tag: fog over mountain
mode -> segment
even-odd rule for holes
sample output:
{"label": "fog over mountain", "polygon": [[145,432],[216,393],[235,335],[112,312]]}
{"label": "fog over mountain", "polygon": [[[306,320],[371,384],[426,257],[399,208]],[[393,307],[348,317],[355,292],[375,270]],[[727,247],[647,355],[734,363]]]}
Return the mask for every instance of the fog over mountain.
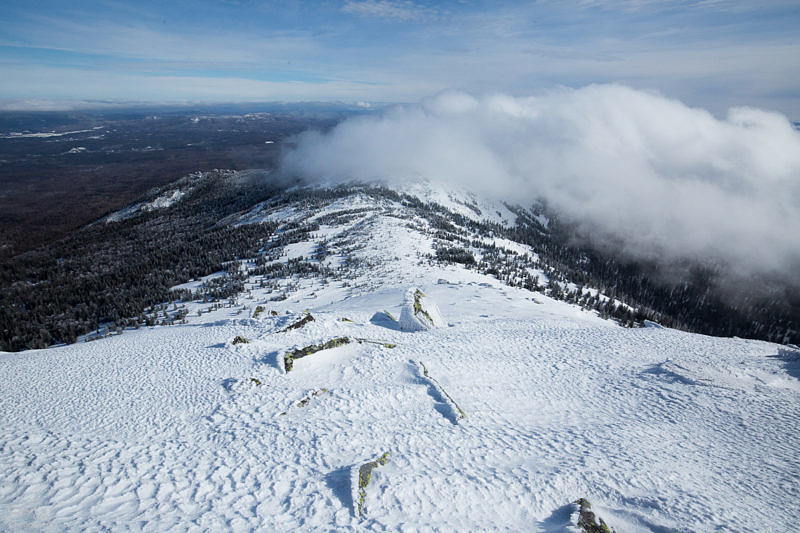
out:
{"label": "fog over mountain", "polygon": [[414,105],[396,107],[379,114],[348,119],[327,133],[308,132],[298,137],[296,146],[284,155],[283,171],[322,183],[362,180],[394,183],[423,178],[524,204],[541,199],[598,242],[621,247],[623,252],[635,258],[669,262],[688,259],[723,264],[735,274],[778,276],[797,285],[796,269],[800,262],[800,134],[784,115],[747,107],[731,108],[724,119],[664,96],[617,85],[593,85],[578,89],[561,89],[530,97],[495,94],[477,97],[461,92],[443,93]]}

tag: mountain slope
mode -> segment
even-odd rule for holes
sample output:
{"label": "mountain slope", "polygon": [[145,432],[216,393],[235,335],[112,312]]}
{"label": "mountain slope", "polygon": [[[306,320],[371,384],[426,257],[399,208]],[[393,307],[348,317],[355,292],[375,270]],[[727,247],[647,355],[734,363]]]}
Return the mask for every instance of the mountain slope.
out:
{"label": "mountain slope", "polygon": [[[414,229],[428,245],[415,251],[418,260],[461,265],[492,276],[506,284],[541,292],[595,311],[628,326],[640,324],[645,319],[680,329],[722,336],[740,336],[784,343],[800,341],[800,294],[775,280],[741,280],[732,286],[716,268],[697,264],[674,265],[668,272],[654,264],[630,261],[578,239],[580,234],[543,205],[526,209],[483,201],[467,193],[447,191],[422,183],[408,185],[401,190],[355,184],[331,188],[287,187],[265,171],[216,171],[192,174],[46,248],[14,257],[0,272],[0,350],[15,351],[72,342],[92,331],[97,337],[105,332],[180,320],[180,312],[163,316],[163,303],[176,301],[170,287],[231,267],[236,271],[204,287],[203,299],[219,300],[239,293],[248,274],[231,261],[249,257],[251,274],[265,274],[275,279],[289,275],[341,278],[360,275],[355,251],[366,244],[338,242],[348,248],[334,251],[344,263],[320,262],[329,253],[327,240],[311,236],[321,224],[338,233],[352,222],[382,221],[396,235]],[[293,253],[300,263],[281,266],[269,259],[282,255],[285,247],[302,242],[310,249]],[[291,220],[283,220],[282,213],[293,213]],[[327,220],[315,216],[324,210]],[[373,253],[373,261],[386,259]]]}
{"label": "mountain slope", "polygon": [[[790,503],[798,498],[797,432],[800,385],[796,352],[762,341],[709,337],[663,328],[624,328],[600,314],[523,288],[528,281],[552,286],[561,277],[530,248],[501,236],[516,223],[513,212],[462,195],[417,190],[425,200],[436,198],[451,214],[399,192],[363,189],[293,190],[229,212],[225,227],[260,228],[255,253],[226,264],[226,271],[174,287],[184,299],[154,311],[175,324],[130,330],[91,342],[0,356],[0,480],[1,529],[131,529],[394,530],[398,529],[560,531],[576,523],[571,502],[586,496],[598,514],[618,531],[792,530],[798,517]],[[437,304],[448,326],[415,333],[401,331],[396,321],[407,289],[416,285]],[[371,471],[359,515],[359,467],[387,453],[389,458]],[[285,356],[339,339],[332,347],[295,359],[288,373]],[[183,198],[165,210],[179,209]]]}

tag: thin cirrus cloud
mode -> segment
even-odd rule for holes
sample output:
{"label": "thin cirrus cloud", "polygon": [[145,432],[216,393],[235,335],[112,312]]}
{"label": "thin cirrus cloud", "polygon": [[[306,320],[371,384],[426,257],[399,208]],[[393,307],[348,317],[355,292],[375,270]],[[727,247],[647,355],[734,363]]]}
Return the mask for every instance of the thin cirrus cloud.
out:
{"label": "thin cirrus cloud", "polygon": [[297,56],[310,55],[318,51],[318,46],[313,40],[297,35],[276,35],[255,40],[248,36],[229,31],[224,28],[202,31],[202,37],[195,32],[164,30],[137,22],[121,23],[106,20],[66,21],[43,16],[34,16],[29,20],[28,27],[16,30],[25,37],[3,39],[0,44],[12,46],[58,50],[93,56],[100,55],[115,57],[122,59],[138,59],[152,61],[179,61],[188,64],[220,64],[232,66],[253,65],[266,61],[285,58],[288,53]]}
{"label": "thin cirrus cloud", "polygon": [[[576,87],[594,83],[619,83],[662,92],[720,114],[733,105],[749,105],[778,110],[796,119],[800,116],[800,39],[796,30],[800,18],[798,2],[692,1],[676,3],[645,0],[614,1],[570,0],[555,2],[383,0],[345,0],[320,3],[203,0],[167,2],[143,0],[134,4],[113,1],[77,0],[72,2],[5,0],[0,8],[0,73],[5,81],[21,73],[13,84],[0,84],[0,98],[26,98],[31,91],[57,98],[149,99],[149,87],[161,86],[163,99],[218,100],[218,90],[198,91],[209,83],[187,89],[183,83],[167,84],[179,77],[228,79],[228,100],[257,98],[250,83],[237,90],[238,79],[273,83],[259,99],[298,98],[410,102],[444,89],[522,94],[562,85]],[[62,80],[77,79],[87,72],[105,73],[108,93],[86,83],[32,85],[48,69]],[[350,84],[352,95],[331,94],[328,88]],[[294,91],[297,81],[306,83],[302,91]],[[64,76],[64,69],[71,69],[76,75]]]}
{"label": "thin cirrus cloud", "polygon": [[796,284],[800,255],[800,134],[783,115],[753,108],[732,108],[724,119],[660,95],[617,85],[594,85],[575,90],[562,89],[527,98],[498,94],[477,98],[462,92],[448,92],[414,105],[395,108],[380,115],[350,119],[325,134],[310,132],[299,137],[297,147],[285,155],[284,171],[313,181],[330,182],[364,181],[396,183],[425,179],[487,194],[518,204],[542,199],[598,242],[619,246],[626,255],[667,263],[690,259],[723,264],[734,274],[777,276]]}
{"label": "thin cirrus cloud", "polygon": [[342,7],[342,12],[353,14],[364,17],[373,17],[389,19],[401,21],[416,20],[435,17],[439,15],[439,10],[432,7],[428,7],[408,1],[372,0],[363,0],[359,1],[349,0]]}
{"label": "thin cirrus cloud", "polygon": [[[110,76],[101,71],[79,71],[67,68],[15,68],[10,66],[5,69],[10,74],[6,88],[21,91],[27,88],[27,96],[23,99],[0,102],[0,109],[11,110],[36,109],[70,109],[92,107],[84,100],[102,100],[105,107],[109,102],[104,95],[121,93],[132,86],[136,86],[138,99],[125,100],[126,102],[145,103],[149,102],[162,104],[204,101],[219,102],[230,102],[232,93],[237,95],[237,101],[264,101],[264,95],[270,95],[273,100],[292,101],[318,101],[321,87],[330,101],[345,101],[358,94],[367,100],[370,94],[370,86],[339,80],[331,80],[313,84],[291,80],[275,81],[240,78],[181,75],[140,76],[133,74]],[[91,87],[92,91],[85,90],[68,93],[66,99],[53,98],[47,87],[51,84],[58,84],[65,87],[71,87],[83,84]],[[75,105],[70,104],[70,100],[76,100]]]}

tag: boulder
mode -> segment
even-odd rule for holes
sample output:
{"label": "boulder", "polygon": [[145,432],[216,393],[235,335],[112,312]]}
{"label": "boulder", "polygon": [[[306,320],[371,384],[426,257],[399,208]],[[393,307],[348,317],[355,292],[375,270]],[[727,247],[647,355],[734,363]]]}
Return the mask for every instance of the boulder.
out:
{"label": "boulder", "polygon": [[414,287],[407,291],[405,297],[399,320],[400,329],[404,331],[423,331],[447,325],[441,315],[437,305],[418,288]]}

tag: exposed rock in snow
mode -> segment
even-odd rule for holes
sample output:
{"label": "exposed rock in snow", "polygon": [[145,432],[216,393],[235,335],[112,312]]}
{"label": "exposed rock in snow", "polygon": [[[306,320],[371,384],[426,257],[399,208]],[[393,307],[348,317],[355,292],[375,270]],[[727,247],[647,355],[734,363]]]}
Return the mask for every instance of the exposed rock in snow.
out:
{"label": "exposed rock in snow", "polygon": [[306,324],[315,320],[313,316],[307,312],[303,318],[295,322],[284,328],[281,332],[284,332],[303,327]]}
{"label": "exposed rock in snow", "polygon": [[301,400],[295,403],[290,404],[279,416],[286,416],[291,409],[296,408],[301,408],[306,407],[311,400],[317,397],[329,392],[327,388],[323,388],[319,389],[315,389],[306,394]]}
{"label": "exposed rock in snow", "polygon": [[337,337],[321,344],[311,345],[302,348],[298,348],[289,353],[284,356],[284,371],[288,373],[293,367],[293,362],[298,359],[302,358],[320,351],[335,348],[347,344],[351,342],[348,337]]}
{"label": "exposed rock in snow", "polygon": [[419,289],[415,287],[408,290],[406,293],[399,321],[400,328],[404,331],[423,331],[438,327],[445,325],[438,308],[436,304]]}
{"label": "exposed rock in snow", "polygon": [[577,524],[581,532],[590,533],[612,533],[614,530],[609,527],[602,518],[598,517],[592,510],[590,502],[584,498],[581,498],[574,503],[579,507],[577,514],[578,514]]}
{"label": "exposed rock in snow", "polygon": [[420,373],[433,387],[440,398],[442,400],[449,406],[452,412],[452,419],[453,423],[458,423],[458,421],[466,419],[466,414],[438,381],[430,375],[427,368],[422,361],[418,361]]}
{"label": "exposed rock in snow", "polygon": [[363,514],[366,497],[366,489],[371,480],[373,471],[377,468],[386,464],[391,453],[387,451],[373,460],[352,468],[351,481],[351,486],[354,490],[357,487],[353,494],[354,512],[360,518]]}

